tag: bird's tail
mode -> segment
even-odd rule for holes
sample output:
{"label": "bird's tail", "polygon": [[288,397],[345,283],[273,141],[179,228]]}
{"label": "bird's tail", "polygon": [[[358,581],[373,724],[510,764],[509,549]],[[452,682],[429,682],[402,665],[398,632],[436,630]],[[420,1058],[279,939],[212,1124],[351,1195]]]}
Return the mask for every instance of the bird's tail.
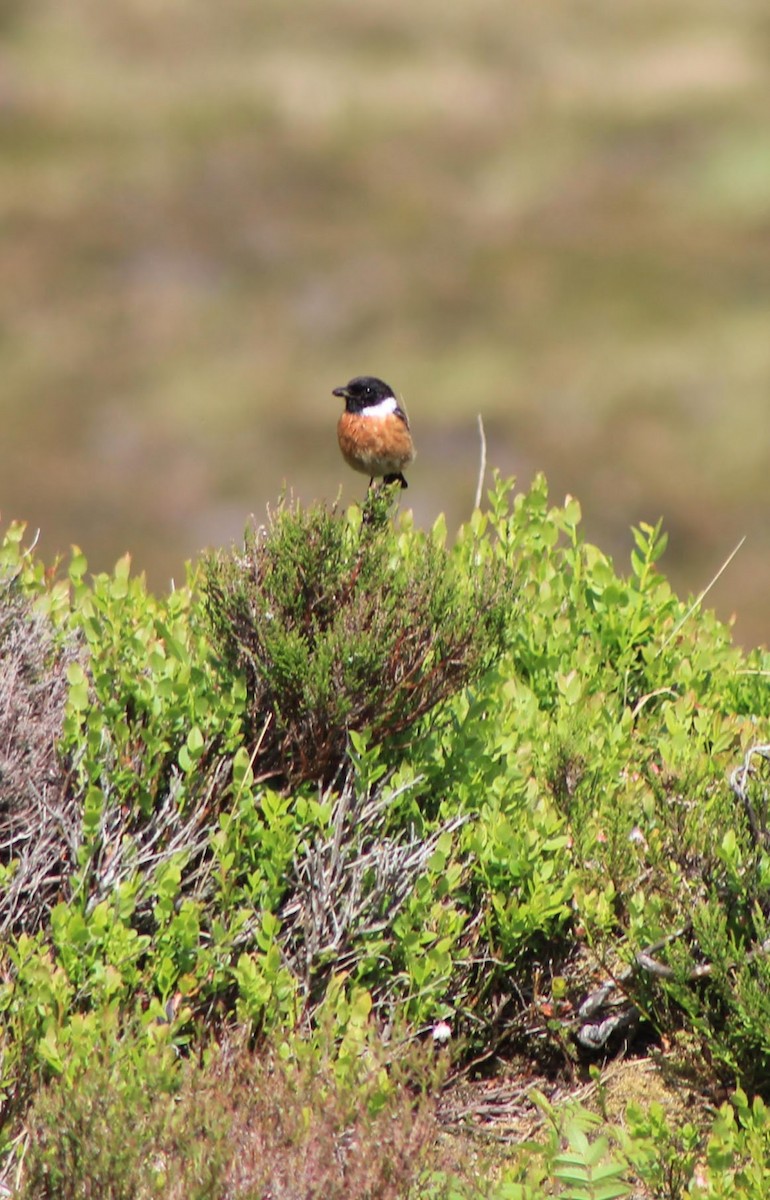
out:
{"label": "bird's tail", "polygon": [[402,473],[398,472],[399,473],[391,473],[384,475],[383,480],[384,484],[393,484],[398,482],[403,490],[408,487],[408,483]]}

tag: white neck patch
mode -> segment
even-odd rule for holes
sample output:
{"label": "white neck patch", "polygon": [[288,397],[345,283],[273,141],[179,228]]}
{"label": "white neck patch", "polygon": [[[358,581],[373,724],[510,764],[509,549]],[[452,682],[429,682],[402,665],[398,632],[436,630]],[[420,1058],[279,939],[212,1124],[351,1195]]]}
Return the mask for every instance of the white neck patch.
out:
{"label": "white neck patch", "polygon": [[392,395],[381,400],[376,404],[364,407],[360,411],[362,416],[367,417],[381,417],[391,413],[395,412],[398,406],[397,400]]}

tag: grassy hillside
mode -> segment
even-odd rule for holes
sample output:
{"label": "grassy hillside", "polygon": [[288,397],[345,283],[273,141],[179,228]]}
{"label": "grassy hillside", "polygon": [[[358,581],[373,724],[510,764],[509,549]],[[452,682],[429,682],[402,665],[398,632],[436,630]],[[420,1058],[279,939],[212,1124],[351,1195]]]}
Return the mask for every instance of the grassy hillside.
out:
{"label": "grassy hillside", "polygon": [[184,588],[156,597],[123,559],[111,574],[90,575],[79,551],[62,572],[46,569],[13,526],[0,552],[0,717],[2,1120],[5,1170],[23,1196],[264,1196],[476,1196],[605,1195],[763,1196],[770,1172],[768,997],[768,656],[741,653],[713,615],[677,597],[656,566],[666,541],[659,528],[639,527],[629,568],[621,571],[582,535],[578,502],[551,508],[542,478],[526,493],[499,482],[450,546],[443,521],[426,534],[395,514],[387,493],[347,511],[284,502],[239,547],[200,559]]}

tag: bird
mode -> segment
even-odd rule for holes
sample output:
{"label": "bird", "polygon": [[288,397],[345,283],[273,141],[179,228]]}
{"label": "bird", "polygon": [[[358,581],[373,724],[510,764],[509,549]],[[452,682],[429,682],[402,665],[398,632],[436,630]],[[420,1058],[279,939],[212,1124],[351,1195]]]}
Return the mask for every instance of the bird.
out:
{"label": "bird", "polygon": [[345,408],[338,421],[337,431],[340,450],[346,462],[354,469],[370,476],[369,485],[371,489],[376,478],[382,478],[385,484],[399,483],[402,489],[408,486],[402,470],[414,460],[415,451],[407,415],[399,403],[391,387],[382,380],[373,376],[359,376],[350,380],[346,385],[334,388],[332,394],[345,399]]}

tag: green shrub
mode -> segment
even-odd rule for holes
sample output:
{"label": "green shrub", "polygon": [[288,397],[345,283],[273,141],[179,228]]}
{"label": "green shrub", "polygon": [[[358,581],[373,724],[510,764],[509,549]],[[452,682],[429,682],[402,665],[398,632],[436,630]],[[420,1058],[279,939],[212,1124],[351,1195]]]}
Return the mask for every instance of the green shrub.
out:
{"label": "green shrub", "polygon": [[377,744],[401,734],[484,671],[500,651],[513,606],[513,571],[504,571],[502,561],[481,563],[474,569],[445,550],[441,528],[426,536],[404,525],[400,533],[389,520],[395,502],[388,493],[370,492],[364,510],[352,508],[345,518],[319,504],[307,510],[283,503],[264,527],[248,531],[242,551],[213,554],[203,564],[206,607],[213,639],[228,671],[244,674],[247,690],[248,736],[260,775],[297,785],[306,780],[331,781],[344,764],[350,732],[366,731]]}

